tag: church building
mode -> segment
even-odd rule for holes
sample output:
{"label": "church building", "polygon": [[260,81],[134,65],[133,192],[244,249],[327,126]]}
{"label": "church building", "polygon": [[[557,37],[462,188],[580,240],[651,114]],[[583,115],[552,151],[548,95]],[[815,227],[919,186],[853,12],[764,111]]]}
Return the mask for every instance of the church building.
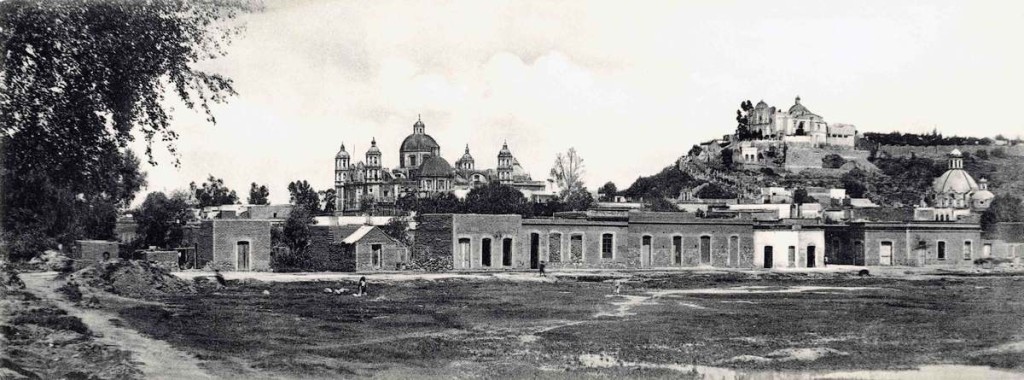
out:
{"label": "church building", "polygon": [[506,142],[497,154],[498,167],[494,169],[477,169],[468,145],[454,167],[441,155],[441,148],[434,138],[426,133],[426,126],[420,118],[414,123],[412,133],[404,139],[399,148],[397,169],[384,167],[382,163],[382,152],[374,139],[365,155],[365,160],[354,164],[343,143],[335,157],[335,171],[336,209],[337,214],[366,212],[373,207],[392,207],[399,198],[408,194],[423,197],[434,194],[451,192],[464,195],[470,189],[495,181],[517,188],[529,198],[537,199],[535,195],[544,193],[550,186],[543,181],[534,181],[513,155]]}
{"label": "church building", "polygon": [[801,103],[801,99],[798,95],[795,100],[795,104],[785,111],[769,105],[762,100],[758,102],[748,114],[748,126],[754,134],[765,140],[778,140],[795,143],[806,143],[814,145],[821,145],[853,147],[855,143],[856,129],[853,125],[843,124],[829,124],[820,116],[812,112]]}

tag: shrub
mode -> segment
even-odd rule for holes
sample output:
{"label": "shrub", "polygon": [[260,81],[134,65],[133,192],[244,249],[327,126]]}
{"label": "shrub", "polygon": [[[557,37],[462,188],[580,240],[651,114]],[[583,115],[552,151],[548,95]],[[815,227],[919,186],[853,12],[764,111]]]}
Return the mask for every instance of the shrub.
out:
{"label": "shrub", "polygon": [[14,325],[31,324],[56,330],[64,330],[73,331],[85,335],[89,335],[90,331],[86,325],[77,317],[70,316],[63,310],[49,307],[31,309],[10,319],[10,323]]}
{"label": "shrub", "polygon": [[73,281],[68,281],[56,289],[58,293],[62,294],[69,300],[73,302],[79,302],[83,297],[82,293],[78,284]]}
{"label": "shrub", "polygon": [[837,169],[843,166],[847,162],[844,158],[837,154],[831,153],[832,154],[825,155],[822,159],[822,167],[830,169]]}
{"label": "shrub", "polygon": [[992,157],[999,158],[1006,158],[1007,156],[1005,149],[1001,148],[996,148],[992,150],[991,155]]}

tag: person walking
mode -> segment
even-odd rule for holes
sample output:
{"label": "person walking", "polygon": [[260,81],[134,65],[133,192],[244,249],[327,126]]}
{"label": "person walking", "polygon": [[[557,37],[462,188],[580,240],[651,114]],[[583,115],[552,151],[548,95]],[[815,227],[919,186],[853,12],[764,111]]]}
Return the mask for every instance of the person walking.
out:
{"label": "person walking", "polygon": [[545,261],[540,261],[538,266],[539,270],[539,275],[542,276],[546,276],[545,273],[545,265],[546,265]]}

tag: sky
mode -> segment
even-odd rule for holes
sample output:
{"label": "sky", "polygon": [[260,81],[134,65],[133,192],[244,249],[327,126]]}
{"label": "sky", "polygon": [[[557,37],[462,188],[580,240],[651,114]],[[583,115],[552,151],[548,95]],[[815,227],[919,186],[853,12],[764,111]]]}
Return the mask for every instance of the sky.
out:
{"label": "sky", "polygon": [[478,168],[495,168],[497,153],[504,141],[534,179],[546,179],[556,155],[574,147],[584,159],[586,185],[593,189],[610,180],[623,189],[639,176],[654,174],[687,152],[692,145],[734,131],[736,110],[743,99],[788,108],[799,95],[803,104],[828,122],[851,123],[862,132],[926,132],[936,128],[945,135],[1016,136],[1024,130],[1024,119],[1006,117],[1020,105],[1024,62],[1019,37],[1024,35],[1024,2],[988,1],[591,1],[266,1],[264,10],[240,17],[246,29],[230,46],[226,56],[196,64],[198,68],[230,76],[239,95],[213,108],[217,124],[206,123],[204,115],[171,101],[174,129],[178,132],[179,168],[162,146],[155,147],[157,166],[143,165],[149,183],[144,192],[179,190],[212,174],[221,178],[245,200],[251,182],[268,185],[273,203],[288,202],[287,183],[307,179],[318,191],[333,186],[333,158],[342,142],[352,156],[361,160],[374,137],[383,152],[383,166],[397,167],[399,145],[419,116],[441,147],[441,155],[453,164],[468,145]]}

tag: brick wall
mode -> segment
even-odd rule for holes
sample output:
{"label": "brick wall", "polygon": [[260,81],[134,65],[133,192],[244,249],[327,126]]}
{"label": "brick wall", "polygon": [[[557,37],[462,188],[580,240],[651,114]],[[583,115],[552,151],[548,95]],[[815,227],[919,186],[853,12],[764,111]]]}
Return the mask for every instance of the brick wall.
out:
{"label": "brick wall", "polygon": [[236,267],[237,259],[236,252],[239,242],[248,242],[250,255],[248,270],[261,271],[270,270],[270,255],[271,251],[270,222],[265,220],[231,219],[210,220],[212,228],[212,256],[211,265],[217,268],[229,268],[229,270],[241,270]]}
{"label": "brick wall", "polygon": [[333,229],[338,227],[326,226],[310,226],[310,244],[306,250],[309,259],[299,264],[299,266],[294,268],[275,268],[275,270],[288,271],[346,271],[348,272],[356,270],[355,260],[353,252],[336,243]]}
{"label": "brick wall", "polygon": [[[452,233],[449,237],[447,253],[453,262],[453,268],[458,269],[488,270],[519,269],[529,268],[528,258],[524,258],[520,252],[523,243],[520,238],[519,234],[522,218],[518,215],[497,215],[455,214],[452,220]],[[467,260],[461,253],[455,252],[459,239],[470,239],[470,254],[467,269]],[[491,249],[491,261],[489,266],[483,266],[483,253],[482,249],[484,239],[490,239]],[[503,265],[503,260],[505,253],[503,240],[511,238],[510,260],[509,265]]]}
{"label": "brick wall", "polygon": [[[546,262],[546,268],[554,269],[565,268],[634,268],[638,266],[638,252],[631,251],[628,246],[629,234],[626,222],[607,222],[567,219],[524,219],[518,240],[520,249],[516,250],[515,262],[517,268],[531,268],[531,256],[533,252],[531,245],[531,236],[536,234],[538,238],[537,254],[539,260]],[[604,234],[611,234],[613,245],[612,258],[602,257],[602,240]],[[573,235],[582,236],[582,249],[578,260],[574,259],[570,240]],[[552,244],[557,247],[553,253]]]}
{"label": "brick wall", "polygon": [[[892,265],[903,266],[948,266],[973,265],[973,259],[981,257],[983,247],[979,228],[958,228],[952,225],[948,228],[910,224],[887,227],[868,226],[863,231],[864,265],[872,266],[881,265],[881,253],[884,241],[892,244]],[[945,243],[945,259],[939,259],[940,241]],[[969,255],[965,246],[965,241],[971,242]]]}
{"label": "brick wall", "polygon": [[213,220],[208,220],[202,222],[198,229],[195,230],[196,257],[197,259],[196,268],[203,268],[213,261],[214,254],[213,237]]}
{"label": "brick wall", "polygon": [[[629,224],[629,248],[639,259],[639,267],[691,267],[705,265],[720,267],[733,267],[748,268],[752,266],[753,246],[752,223],[735,224],[715,223],[709,220],[700,223],[646,223],[635,221]],[[702,260],[700,251],[701,237],[710,237],[710,262]],[[672,239],[677,236],[682,238],[682,248],[681,261],[677,263]],[[651,256],[646,258],[642,253],[644,236],[651,236]],[[734,244],[738,245],[739,251],[735,251]]]}

